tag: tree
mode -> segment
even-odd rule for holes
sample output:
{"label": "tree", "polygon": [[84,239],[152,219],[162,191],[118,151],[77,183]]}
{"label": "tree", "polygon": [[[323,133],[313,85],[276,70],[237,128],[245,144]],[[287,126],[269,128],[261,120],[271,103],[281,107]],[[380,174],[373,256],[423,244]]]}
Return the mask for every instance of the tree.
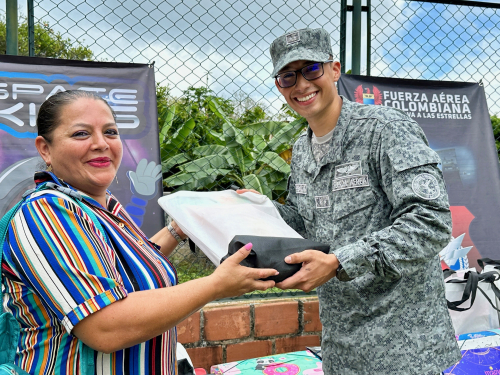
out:
{"label": "tree", "polygon": [[[34,24],[35,42],[35,56],[77,60],[92,60],[94,57],[93,53],[89,47],[83,45],[82,42],[63,37],[60,32],[53,31],[48,22],[42,20]],[[29,56],[28,31],[28,25],[26,17],[21,17],[19,21],[18,32],[18,55]],[[0,16],[0,54],[6,54],[6,23],[5,16]]]}
{"label": "tree", "polygon": [[500,160],[500,118],[495,115],[494,115],[490,117],[492,125],[494,137],[498,155]]}
{"label": "tree", "polygon": [[[279,199],[286,190],[286,180],[290,172],[290,167],[280,154],[289,149],[294,140],[307,124],[303,118],[291,122],[263,121],[253,122],[256,116],[250,116],[248,111],[259,114],[254,108],[244,111],[241,116],[230,116],[222,107],[221,103],[231,108],[225,99],[208,96],[203,101],[204,116],[194,116],[186,120],[172,133],[174,118],[178,113],[179,104],[171,105],[160,119],[160,139],[162,163],[164,174],[164,185],[167,190],[199,190],[228,189],[232,184],[244,188],[252,188],[273,199]],[[199,132],[211,135],[206,137],[198,137],[204,140],[196,146],[188,139]],[[266,115],[256,115],[258,119],[266,118]],[[194,110],[193,115],[199,114]]]}

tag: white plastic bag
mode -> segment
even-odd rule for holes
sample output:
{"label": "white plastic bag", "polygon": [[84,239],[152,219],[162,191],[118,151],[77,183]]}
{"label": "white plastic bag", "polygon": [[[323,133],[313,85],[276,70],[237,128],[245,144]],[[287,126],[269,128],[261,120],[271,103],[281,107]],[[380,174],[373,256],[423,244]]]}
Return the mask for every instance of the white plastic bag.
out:
{"label": "white plastic bag", "polygon": [[[482,269],[481,273],[494,272],[500,275],[500,261],[498,260],[492,260],[488,258],[477,259],[479,266],[484,269]],[[500,310],[500,299],[496,298],[496,307]],[[499,280],[495,281],[494,283],[497,288],[500,289],[500,277]],[[500,319],[500,312],[499,313],[499,321]]]}
{"label": "white plastic bag", "polygon": [[[448,304],[450,316],[452,320],[456,335],[499,328],[499,318],[498,313],[485,296],[486,295],[494,305],[496,297],[492,287],[492,283],[479,280],[475,291],[474,288],[470,291],[471,297],[458,306],[458,309],[467,309],[464,311],[457,311]],[[449,282],[452,280],[465,280],[464,275],[470,272],[469,277],[478,276],[477,272],[473,268],[466,271],[459,271],[445,280],[445,292],[447,301],[452,302],[461,301],[465,296],[464,291],[469,283],[459,283]],[[471,302],[473,294],[475,294],[474,302],[471,307]]]}
{"label": "white plastic bag", "polygon": [[229,244],[235,235],[248,235],[278,237],[301,238],[303,237],[284,222],[274,205],[268,197],[249,192],[239,194],[231,190],[216,192],[201,192],[181,191],[163,197],[158,200],[159,205],[172,217],[182,230],[205,254],[217,267],[220,263],[221,258],[227,254]]}

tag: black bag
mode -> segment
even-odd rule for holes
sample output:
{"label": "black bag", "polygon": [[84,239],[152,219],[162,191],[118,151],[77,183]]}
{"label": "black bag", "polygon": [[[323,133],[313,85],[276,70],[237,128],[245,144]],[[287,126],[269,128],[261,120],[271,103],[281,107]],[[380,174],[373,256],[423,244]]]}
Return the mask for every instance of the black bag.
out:
{"label": "black bag", "polygon": [[301,264],[287,264],[284,260],[286,256],[309,249],[316,250],[328,254],[330,249],[329,245],[299,238],[266,237],[247,235],[237,235],[232,240],[228,246],[228,254],[221,259],[221,263],[236,252],[246,244],[251,242],[253,246],[247,258],[243,260],[240,264],[247,267],[254,268],[269,268],[276,269],[279,273],[279,275],[269,277],[263,280],[272,280],[276,282],[280,282],[293,275],[301,268]]}

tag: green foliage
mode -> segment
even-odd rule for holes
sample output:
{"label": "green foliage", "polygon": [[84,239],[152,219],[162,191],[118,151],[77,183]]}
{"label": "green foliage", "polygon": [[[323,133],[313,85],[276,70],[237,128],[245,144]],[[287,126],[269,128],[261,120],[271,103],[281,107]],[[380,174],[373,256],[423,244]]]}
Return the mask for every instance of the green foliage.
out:
{"label": "green foliage", "polygon": [[[50,26],[48,22],[40,21],[34,25],[35,43],[35,56],[77,60],[92,60],[94,56],[90,48],[85,46],[79,40],[73,41],[68,38],[64,38],[60,32],[55,32]],[[18,55],[29,56],[28,33],[28,25],[26,17],[19,20],[18,33]],[[0,16],[0,54],[6,54],[6,23],[5,16]]]}
{"label": "green foliage", "polygon": [[181,99],[170,98],[168,88],[157,87],[159,113],[161,157],[164,175],[164,186],[167,191],[188,190],[215,190],[228,189],[232,184],[244,188],[254,189],[273,199],[278,199],[286,191],[286,180],[290,171],[290,167],[279,154],[289,149],[297,136],[307,124],[301,117],[292,122],[268,120],[265,111],[257,102],[246,108],[235,108],[235,103],[227,99],[214,96],[211,91],[205,88],[188,88]]}
{"label": "green foliage", "polygon": [[498,155],[499,155],[499,161],[500,159],[500,118],[495,115],[494,115],[490,117],[492,125],[494,137]]}

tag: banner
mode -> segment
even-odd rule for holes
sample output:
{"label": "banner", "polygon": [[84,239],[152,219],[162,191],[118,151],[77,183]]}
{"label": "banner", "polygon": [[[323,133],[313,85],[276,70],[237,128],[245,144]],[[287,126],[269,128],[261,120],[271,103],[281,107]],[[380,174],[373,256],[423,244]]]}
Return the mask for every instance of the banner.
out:
{"label": "banner", "polygon": [[81,90],[92,91],[103,97],[110,105],[116,113],[118,126],[123,146],[123,159],[116,178],[109,188],[136,222],[149,237],[162,228],[164,224],[164,215],[156,200],[162,195],[162,180],[158,170],[161,166],[160,158],[154,70],[152,66],[141,64],[90,62],[1,55],[0,62],[0,217],[16,203],[27,189],[34,187],[33,176],[35,170],[44,168],[43,160],[39,156],[33,142],[37,135],[36,124],[36,117],[41,104],[49,97],[60,91],[71,90]]}
{"label": "banner", "polygon": [[430,81],[342,75],[338,83],[339,93],[352,101],[368,104],[382,105],[399,109],[405,112],[422,127],[430,143],[430,147],[438,153],[442,161],[440,165],[446,184],[450,202],[453,224],[452,236],[457,237],[465,233],[462,243],[463,247],[473,246],[467,257],[471,266],[477,266],[476,258],[485,257],[500,259],[500,232],[496,218],[500,212],[500,175],[499,162],[483,87],[477,83]]}

